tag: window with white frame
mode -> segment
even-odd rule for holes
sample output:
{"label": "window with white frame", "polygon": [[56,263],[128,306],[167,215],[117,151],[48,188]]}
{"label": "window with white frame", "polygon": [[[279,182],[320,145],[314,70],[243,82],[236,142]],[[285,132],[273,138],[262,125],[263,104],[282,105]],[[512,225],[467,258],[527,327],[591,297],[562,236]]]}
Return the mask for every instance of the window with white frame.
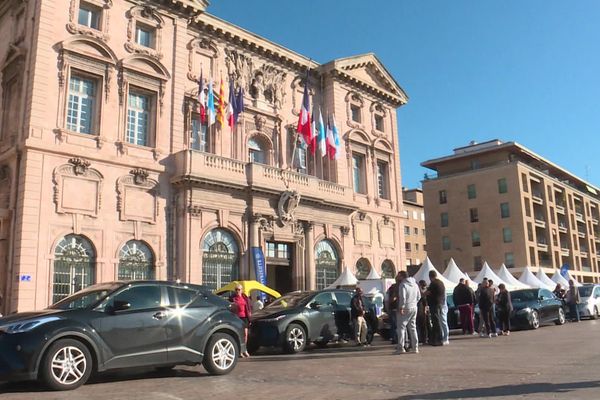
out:
{"label": "window with white frame", "polygon": [[98,7],[88,3],[81,1],[79,5],[78,16],[78,24],[84,26],[97,30],[101,30],[101,21],[102,9]]}
{"label": "window with white frame", "polygon": [[353,185],[355,193],[360,193],[364,194],[366,192],[364,179],[365,173],[365,164],[364,155],[356,153],[352,154],[353,179]]}
{"label": "window with white frame", "polygon": [[127,122],[127,126],[126,141],[129,143],[142,146],[150,146],[150,132],[152,124],[151,118],[152,100],[152,96],[140,91],[130,90],[128,97]]}
{"label": "window with white frame", "polygon": [[68,130],[79,133],[90,134],[96,133],[94,120],[95,116],[96,98],[98,83],[96,79],[74,73],[71,74],[69,85],[66,126]]}
{"label": "window with white frame", "polygon": [[378,193],[379,197],[385,199],[389,199],[388,180],[388,163],[383,161],[377,161],[377,173]]}
{"label": "window with white frame", "polygon": [[150,48],[155,48],[155,28],[146,25],[138,22],[137,21],[135,31],[135,41],[138,45]]}

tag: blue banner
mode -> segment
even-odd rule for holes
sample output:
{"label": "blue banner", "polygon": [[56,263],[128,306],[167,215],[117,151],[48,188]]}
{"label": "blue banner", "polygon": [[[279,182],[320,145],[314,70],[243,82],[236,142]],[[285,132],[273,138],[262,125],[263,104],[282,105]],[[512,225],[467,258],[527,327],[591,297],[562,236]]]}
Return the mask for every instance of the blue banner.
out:
{"label": "blue banner", "polygon": [[569,267],[568,264],[565,264],[561,267],[560,272],[561,276],[562,276],[566,279],[568,279],[568,271]]}
{"label": "blue banner", "polygon": [[[258,282],[264,285],[268,284],[267,283],[266,276],[266,264],[264,254],[261,247],[253,247],[251,248],[254,265],[256,278]],[[260,296],[263,303],[266,297],[265,293],[260,292]]]}

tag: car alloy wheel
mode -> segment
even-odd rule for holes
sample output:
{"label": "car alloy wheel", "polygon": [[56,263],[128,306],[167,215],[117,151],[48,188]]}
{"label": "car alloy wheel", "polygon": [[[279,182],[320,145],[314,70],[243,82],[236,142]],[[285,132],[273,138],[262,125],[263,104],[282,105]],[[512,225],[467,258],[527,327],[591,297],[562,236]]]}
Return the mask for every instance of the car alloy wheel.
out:
{"label": "car alloy wheel", "polygon": [[556,320],[556,324],[559,325],[563,325],[566,321],[564,310],[561,308],[559,308],[558,311],[558,319]]}
{"label": "car alloy wheel", "polygon": [[530,322],[532,330],[533,329],[538,329],[540,325],[539,316],[538,312],[534,310],[534,311],[531,312]]}
{"label": "car alloy wheel", "polygon": [[217,333],[210,338],[206,350],[203,365],[208,372],[214,375],[221,375],[229,373],[233,369],[237,362],[238,358],[238,351],[237,346],[233,338],[229,334],[223,333]]}
{"label": "car alloy wheel", "polygon": [[303,351],[305,347],[306,343],[306,333],[302,326],[295,324],[290,324],[286,331],[286,350],[291,353],[297,353]]}
{"label": "car alloy wheel", "polygon": [[598,319],[599,315],[598,307],[596,306],[594,306],[593,314],[592,314],[591,318],[595,320]]}
{"label": "car alloy wheel", "polygon": [[43,366],[41,371],[41,375],[46,384],[52,389],[57,390],[69,390],[74,389],[84,384],[88,379],[91,374],[92,368],[92,358],[90,352],[84,344],[76,340],[69,339],[60,340],[50,346],[45,356]]}

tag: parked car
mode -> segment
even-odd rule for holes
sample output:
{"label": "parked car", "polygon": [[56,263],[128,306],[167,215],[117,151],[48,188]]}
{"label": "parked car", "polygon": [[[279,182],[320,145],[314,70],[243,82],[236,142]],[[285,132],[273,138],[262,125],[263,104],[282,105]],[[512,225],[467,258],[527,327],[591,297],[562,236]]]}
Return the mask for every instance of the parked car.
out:
{"label": "parked car", "polygon": [[581,317],[588,317],[592,319],[596,319],[599,317],[600,303],[600,285],[584,285],[579,287],[578,287],[580,298],[580,304],[578,305],[579,311]]}
{"label": "parked car", "polygon": [[245,351],[243,322],[229,310],[229,303],[210,293],[209,289],[195,285],[153,281],[109,283],[94,285],[60,301],[43,311],[20,313],[0,319],[0,380],[30,380],[39,379],[52,389],[59,390],[75,389],[85,383],[93,371],[148,366],[168,369],[180,364],[191,365],[202,364],[209,373],[218,375],[230,373],[237,364],[239,353]]}
{"label": "parked car", "polygon": [[253,314],[251,318],[248,341],[248,352],[254,352],[261,346],[274,346],[281,347],[286,353],[297,353],[303,351],[310,342],[314,342],[318,345],[323,346],[332,341],[347,337],[351,337],[352,331],[350,327],[350,304],[353,292],[349,290],[338,289],[334,290],[292,292],[275,300],[263,309]]}
{"label": "parked car", "polygon": [[562,301],[555,297],[553,293],[546,289],[537,289],[524,289],[511,291],[510,294],[513,307],[513,313],[511,317],[511,326],[515,328],[522,328],[537,329],[541,324],[553,322],[558,325],[564,324],[566,320]]}

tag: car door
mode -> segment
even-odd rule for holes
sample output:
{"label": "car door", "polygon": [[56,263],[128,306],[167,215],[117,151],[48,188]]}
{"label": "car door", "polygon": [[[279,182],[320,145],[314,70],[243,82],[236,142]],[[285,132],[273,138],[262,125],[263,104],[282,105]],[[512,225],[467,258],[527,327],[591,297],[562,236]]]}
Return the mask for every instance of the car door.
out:
{"label": "car door", "polygon": [[335,291],[334,317],[337,333],[340,338],[351,338],[353,333],[350,314],[352,294],[350,292],[342,291]]}
{"label": "car door", "polygon": [[558,312],[558,305],[554,298],[554,296],[549,290],[545,289],[539,289],[540,309],[540,320],[546,322],[552,321],[557,318]]}
{"label": "car door", "polygon": [[[168,311],[163,305],[163,291],[160,285],[154,284],[141,284],[127,287],[110,298],[101,306],[101,314],[92,323],[98,334],[103,341],[110,354],[106,358],[106,369],[166,363],[167,359],[166,332],[165,328],[168,320]],[[115,310],[115,305],[125,304],[129,306],[119,310]]]}
{"label": "car door", "polygon": [[334,336],[336,332],[334,306],[334,300],[331,292],[324,292],[316,295],[308,305],[309,332],[311,340],[331,340]]}

